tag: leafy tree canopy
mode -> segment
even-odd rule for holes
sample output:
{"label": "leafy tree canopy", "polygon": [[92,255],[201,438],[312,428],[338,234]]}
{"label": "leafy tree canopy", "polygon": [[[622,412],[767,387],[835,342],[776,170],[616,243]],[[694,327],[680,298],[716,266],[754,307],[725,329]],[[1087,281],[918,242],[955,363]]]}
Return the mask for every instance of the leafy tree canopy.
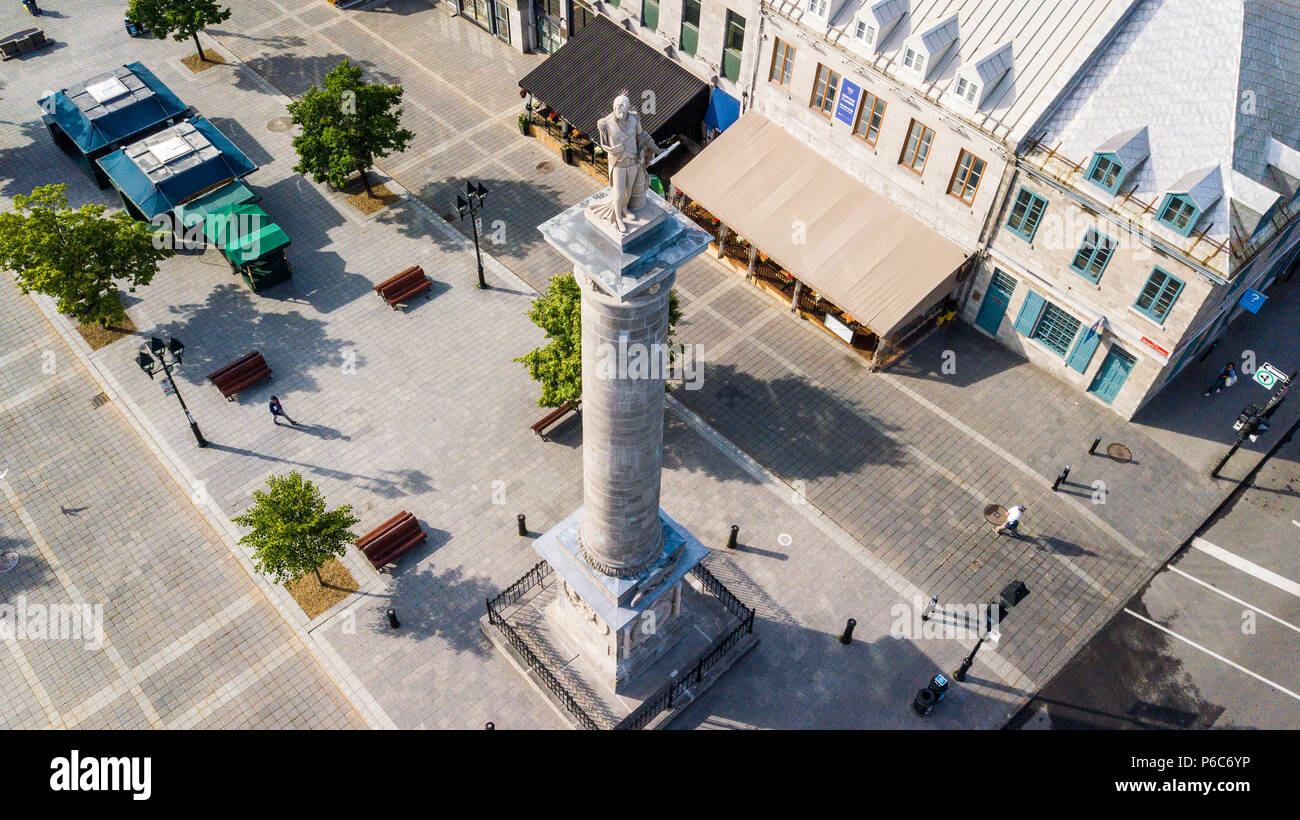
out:
{"label": "leafy tree canopy", "polygon": [[330,559],[344,554],[348,543],[355,541],[357,536],[348,529],[358,522],[347,504],[328,511],[321,491],[294,470],[287,476],[269,476],[266,490],[255,491],[253,505],[241,515],[232,519],[235,524],[252,529],[240,539],[240,544],[251,548],[257,570],[282,584],[293,582],[309,571],[315,572],[320,582],[319,567]]}
{"label": "leafy tree canopy", "polygon": [[403,88],[398,85],[363,82],[361,69],[346,59],[325,76],[321,87],[312,86],[299,100],[289,103],[288,108],[292,121],[301,130],[292,143],[301,161],[292,170],[337,188],[343,188],[353,172],[359,172],[367,193],[372,193],[368,173],[377,158],[405,150],[415,135],[401,126]]}
{"label": "leafy tree canopy", "polygon": [[134,220],[123,211],[105,215],[105,206],[87,203],[74,211],[67,202],[65,184],[37,187],[31,194],[14,196],[14,211],[0,214],[0,265],[15,272],[18,284],[24,295],[33,291],[56,298],[58,311],[83,323],[97,322],[106,325],[126,318],[118,294],[118,281],[127,282],[129,292],[152,281],[160,260],[172,254],[170,250],[155,243],[151,225]]}
{"label": "leafy tree canopy", "polygon": [[231,17],[231,11],[221,6],[214,0],[130,0],[127,10],[127,17],[142,27],[162,37],[170,35],[176,42],[192,38],[201,59],[206,59],[197,36],[207,26],[223,22]]}

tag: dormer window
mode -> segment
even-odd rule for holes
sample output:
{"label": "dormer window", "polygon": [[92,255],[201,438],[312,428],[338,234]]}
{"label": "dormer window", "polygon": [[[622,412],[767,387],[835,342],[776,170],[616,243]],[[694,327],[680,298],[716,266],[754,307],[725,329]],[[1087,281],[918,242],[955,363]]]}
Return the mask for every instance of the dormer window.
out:
{"label": "dormer window", "polygon": [[1161,208],[1157,220],[1177,231],[1184,236],[1189,236],[1200,216],[1200,210],[1187,196],[1180,194],[1167,194]]}
{"label": "dormer window", "polygon": [[978,98],[979,92],[979,85],[971,81],[964,77],[959,77],[956,84],[955,91],[957,96],[970,104],[975,104]]}
{"label": "dormer window", "polygon": [[877,31],[876,27],[859,19],[856,23],[854,35],[856,39],[869,45],[873,43],[875,39]]}
{"label": "dormer window", "polygon": [[917,73],[923,73],[926,60],[925,54],[912,47],[906,47],[904,54],[903,64],[909,69]]}
{"label": "dormer window", "polygon": [[820,16],[825,16],[827,9],[827,0],[809,0],[807,8],[810,13]]}
{"label": "dormer window", "polygon": [[1116,193],[1125,175],[1125,168],[1114,155],[1096,154],[1087,173],[1087,179],[1112,195]]}

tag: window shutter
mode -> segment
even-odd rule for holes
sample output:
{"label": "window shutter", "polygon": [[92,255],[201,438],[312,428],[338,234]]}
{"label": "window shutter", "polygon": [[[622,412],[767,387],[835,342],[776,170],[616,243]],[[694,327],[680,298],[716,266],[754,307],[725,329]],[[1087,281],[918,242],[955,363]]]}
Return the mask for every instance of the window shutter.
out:
{"label": "window shutter", "polygon": [[1099,344],[1100,334],[1088,329],[1079,338],[1067,359],[1067,365],[1081,374],[1085,372]]}
{"label": "window shutter", "polygon": [[1045,302],[1045,298],[1032,290],[1028,290],[1014,325],[1016,331],[1022,335],[1029,336],[1032,332],[1041,314]]}

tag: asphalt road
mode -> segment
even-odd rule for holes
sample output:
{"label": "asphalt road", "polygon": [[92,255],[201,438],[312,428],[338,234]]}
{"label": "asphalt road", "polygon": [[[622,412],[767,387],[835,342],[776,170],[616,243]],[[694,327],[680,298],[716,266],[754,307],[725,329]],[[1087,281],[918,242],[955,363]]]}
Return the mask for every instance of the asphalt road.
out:
{"label": "asphalt road", "polygon": [[1177,555],[1007,726],[1014,729],[1145,728],[1300,728],[1300,433],[1263,467],[1252,484],[1190,547]]}

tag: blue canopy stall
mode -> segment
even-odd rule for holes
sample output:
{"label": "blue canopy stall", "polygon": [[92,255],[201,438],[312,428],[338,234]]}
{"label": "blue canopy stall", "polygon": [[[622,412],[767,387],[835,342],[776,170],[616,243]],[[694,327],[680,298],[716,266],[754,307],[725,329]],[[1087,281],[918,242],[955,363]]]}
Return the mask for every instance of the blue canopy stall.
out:
{"label": "blue canopy stall", "polygon": [[108,179],[95,163],[100,157],[158,130],[182,121],[191,113],[189,107],[140,62],[134,62],[95,76],[78,85],[57,92],[38,101],[44,113],[42,118],[55,143],[70,154],[101,188],[108,186]]}

